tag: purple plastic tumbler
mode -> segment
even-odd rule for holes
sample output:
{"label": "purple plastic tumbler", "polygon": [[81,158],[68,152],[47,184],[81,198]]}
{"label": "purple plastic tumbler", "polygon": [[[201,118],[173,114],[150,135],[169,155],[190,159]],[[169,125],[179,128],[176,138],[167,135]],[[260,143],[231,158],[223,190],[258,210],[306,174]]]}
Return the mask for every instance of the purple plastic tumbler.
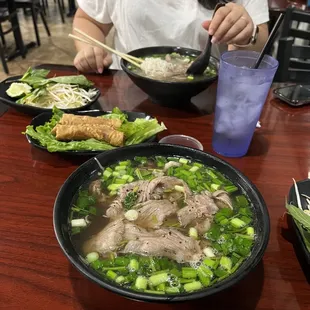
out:
{"label": "purple plastic tumbler", "polygon": [[263,107],[265,102],[272,82],[278,66],[278,61],[270,56],[266,55],[261,63],[259,69],[251,69],[260,54],[253,51],[232,51],[224,53],[221,57],[217,93],[213,138],[212,143],[214,151],[226,157],[243,157],[247,152]]}

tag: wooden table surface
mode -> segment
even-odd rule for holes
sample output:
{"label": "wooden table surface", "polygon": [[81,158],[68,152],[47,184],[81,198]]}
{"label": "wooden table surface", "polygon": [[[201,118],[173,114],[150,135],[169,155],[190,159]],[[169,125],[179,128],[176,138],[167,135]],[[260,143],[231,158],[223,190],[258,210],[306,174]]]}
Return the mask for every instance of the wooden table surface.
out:
{"label": "wooden table surface", "polygon": [[[54,234],[52,216],[54,200],[61,185],[82,161],[58,156],[31,147],[21,133],[32,118],[10,109],[0,117],[0,192],[1,196],[0,209],[0,309],[45,309],[149,309],[211,309],[277,309],[281,310],[310,309],[309,286],[293,247],[295,236],[288,226],[284,208],[285,198],[292,183],[292,176],[298,180],[307,178],[310,170],[310,143],[309,138],[310,122],[310,109],[306,107],[296,109],[290,108],[275,99],[270,95],[263,111],[261,119],[261,128],[257,129],[248,155],[241,159],[225,159],[238,168],[254,182],[265,198],[269,210],[271,222],[271,232],[270,241],[263,259],[256,269],[237,285],[225,291],[202,300],[180,304],[164,305],[140,303],[118,296],[99,287],[82,276],[67,260],[59,247]],[[128,110],[143,111],[155,116],[169,128],[165,134],[181,133],[194,136],[202,142],[206,151],[212,153],[211,142],[213,116],[208,114],[213,109],[216,85],[212,86],[207,92],[201,94],[189,110],[165,108],[151,103],[144,94],[133,85],[123,72],[110,72],[103,76],[89,76],[102,91],[99,107],[104,110],[109,110],[115,106]],[[75,74],[74,68],[59,66],[52,72],[58,74]]]}

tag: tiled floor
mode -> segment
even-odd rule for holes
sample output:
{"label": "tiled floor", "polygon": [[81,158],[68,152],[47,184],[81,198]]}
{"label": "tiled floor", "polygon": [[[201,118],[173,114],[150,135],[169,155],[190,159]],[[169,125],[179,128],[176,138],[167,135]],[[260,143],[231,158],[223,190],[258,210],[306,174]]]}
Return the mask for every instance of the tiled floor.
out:
{"label": "tiled floor", "polygon": [[[52,36],[48,38],[40,16],[38,19],[39,29],[41,40],[41,46],[30,49],[25,59],[19,57],[7,63],[9,64],[10,75],[15,75],[22,74],[27,70],[29,66],[33,66],[44,63],[72,64],[75,54],[75,50],[73,42],[67,35],[71,32],[72,18],[66,17],[66,23],[62,24],[58,10],[58,9],[55,5],[53,0],[49,0],[50,4],[47,13],[47,19]],[[21,27],[23,39],[25,43],[29,43],[31,41],[35,41],[35,37],[32,20],[31,16],[25,16],[21,10],[19,15],[19,19]],[[12,34],[7,34],[6,38],[8,42],[8,46],[12,47],[14,42]],[[0,81],[7,77],[3,70],[3,69],[0,63]]]}

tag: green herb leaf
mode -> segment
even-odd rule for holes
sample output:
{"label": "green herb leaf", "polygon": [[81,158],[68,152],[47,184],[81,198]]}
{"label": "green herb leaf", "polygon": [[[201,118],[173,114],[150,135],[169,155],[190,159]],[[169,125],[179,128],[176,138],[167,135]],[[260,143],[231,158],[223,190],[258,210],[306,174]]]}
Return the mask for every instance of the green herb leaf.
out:
{"label": "green herb leaf", "polygon": [[130,192],[126,195],[126,196],[124,200],[123,205],[126,210],[129,210],[135,205],[138,198],[138,196],[137,192],[132,191]]}
{"label": "green herb leaf", "polygon": [[288,212],[297,222],[303,226],[303,228],[310,232],[310,216],[306,214],[300,209],[297,207],[296,206],[287,204],[286,207],[288,211]]}

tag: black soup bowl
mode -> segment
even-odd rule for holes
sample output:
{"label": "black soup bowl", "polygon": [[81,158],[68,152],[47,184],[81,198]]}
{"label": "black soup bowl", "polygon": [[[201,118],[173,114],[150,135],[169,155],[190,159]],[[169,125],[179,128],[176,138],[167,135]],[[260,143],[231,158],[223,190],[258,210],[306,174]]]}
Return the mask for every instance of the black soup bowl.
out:
{"label": "black soup bowl", "polygon": [[[206,89],[217,79],[217,75],[213,77],[207,76],[204,78],[182,82],[177,81],[171,82],[156,80],[139,75],[128,68],[129,63],[122,58],[121,63],[121,68],[125,71],[134,84],[144,91],[150,98],[153,102],[167,106],[178,106],[190,103],[191,98],[197,95],[201,92]],[[187,56],[198,57],[202,51],[182,47],[160,46],[150,47],[138,49],[130,52],[127,54],[137,57],[151,57],[152,55],[178,53],[181,55]],[[218,73],[219,63],[218,59],[211,56],[209,65],[213,67]]]}
{"label": "black soup bowl", "polygon": [[[89,160],[83,164],[75,171],[70,175],[61,188],[55,201],[53,217],[55,234],[60,245],[64,253],[70,261],[84,276],[106,289],[128,298],[142,301],[167,303],[187,301],[202,298],[214,294],[234,285],[247,275],[261,260],[268,243],[270,228],[268,211],[262,196],[254,185],[239,171],[226,162],[210,154],[194,149],[186,147],[166,144],[149,143],[149,144],[140,145],[121,148],[103,153]],[[236,272],[225,279],[209,287],[196,292],[173,295],[158,295],[139,292],[125,288],[100,276],[95,270],[90,268],[79,254],[71,241],[69,230],[69,216],[70,208],[73,198],[83,184],[100,171],[96,158],[104,168],[121,161],[133,159],[136,156],[142,156],[151,157],[156,155],[166,157],[173,156],[187,157],[217,169],[227,177],[243,191],[251,202],[254,217],[254,221],[253,225],[256,233],[256,239],[250,255],[243,263]]]}

